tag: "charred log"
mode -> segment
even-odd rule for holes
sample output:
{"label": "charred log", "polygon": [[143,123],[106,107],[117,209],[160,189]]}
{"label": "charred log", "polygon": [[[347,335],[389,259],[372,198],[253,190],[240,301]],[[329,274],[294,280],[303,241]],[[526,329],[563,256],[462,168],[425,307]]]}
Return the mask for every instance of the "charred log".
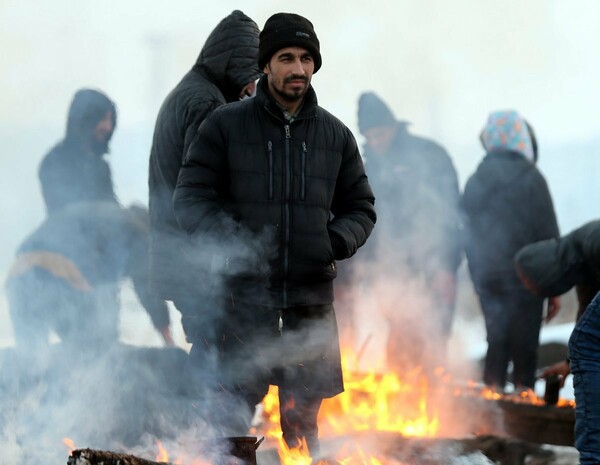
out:
{"label": "charred log", "polygon": [[165,462],[157,462],[144,459],[131,455],[112,452],[89,449],[80,449],[73,451],[71,456],[68,458],[67,465],[172,465]]}
{"label": "charred log", "polygon": [[[456,463],[456,459],[477,454],[484,455],[492,462],[499,465],[523,465],[534,460],[536,464],[552,464],[555,457],[554,452],[544,448],[540,445],[508,437],[490,435],[469,437],[462,439],[440,438],[409,438],[396,433],[388,432],[371,432],[347,436],[333,440],[322,440],[322,450],[328,456],[336,456],[337,451],[343,450],[347,443],[359,445],[362,450],[369,455],[384,456],[399,462],[412,465],[443,465]],[[324,462],[336,464],[336,460],[330,460],[326,458]]]}

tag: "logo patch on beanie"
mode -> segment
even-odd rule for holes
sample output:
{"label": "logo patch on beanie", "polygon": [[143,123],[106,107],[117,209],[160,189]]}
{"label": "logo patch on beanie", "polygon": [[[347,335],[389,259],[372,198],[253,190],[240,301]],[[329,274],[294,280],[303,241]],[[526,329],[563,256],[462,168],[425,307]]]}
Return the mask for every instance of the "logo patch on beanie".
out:
{"label": "logo patch on beanie", "polygon": [[310,35],[307,33],[300,31],[296,31],[296,36],[301,37],[310,38]]}

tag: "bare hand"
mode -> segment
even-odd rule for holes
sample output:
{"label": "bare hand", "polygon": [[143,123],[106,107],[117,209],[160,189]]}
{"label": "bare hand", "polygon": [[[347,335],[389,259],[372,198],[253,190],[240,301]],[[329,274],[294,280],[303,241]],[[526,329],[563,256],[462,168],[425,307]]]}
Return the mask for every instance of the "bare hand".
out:
{"label": "bare hand", "polygon": [[548,298],[548,309],[546,317],[546,322],[548,322],[552,320],[558,313],[561,307],[561,304],[560,297],[556,296]]}
{"label": "bare hand", "polygon": [[167,346],[175,346],[175,344],[169,326],[165,326],[159,330],[162,337],[164,341]]}
{"label": "bare hand", "polygon": [[565,361],[561,361],[549,367],[542,372],[541,377],[546,378],[551,375],[558,375],[560,382],[561,389],[563,387],[566,377],[571,373],[569,364]]}

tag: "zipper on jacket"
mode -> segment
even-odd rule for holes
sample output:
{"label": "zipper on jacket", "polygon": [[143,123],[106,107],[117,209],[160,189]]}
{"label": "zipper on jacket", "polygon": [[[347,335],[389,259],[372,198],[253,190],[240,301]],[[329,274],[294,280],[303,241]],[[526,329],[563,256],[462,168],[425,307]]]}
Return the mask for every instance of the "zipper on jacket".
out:
{"label": "zipper on jacket", "polygon": [[268,143],[269,168],[269,178],[268,195],[268,199],[272,201],[274,194],[274,183],[273,162],[274,162],[273,158],[273,154],[272,141],[269,140]]}
{"label": "zipper on jacket", "polygon": [[291,162],[290,145],[291,133],[289,124],[284,125],[285,135],[285,182],[284,225],[285,229],[284,250],[284,264],[283,291],[283,308],[287,308],[288,300],[287,278],[289,267],[289,252],[290,234],[291,214],[290,210],[291,184]]}
{"label": "zipper on jacket", "polygon": [[282,335],[283,331],[283,325],[282,310],[279,310],[278,331],[279,330],[280,335]]}
{"label": "zipper on jacket", "polygon": [[304,201],[306,196],[306,162],[307,150],[306,143],[304,140],[302,143],[303,152],[302,150],[301,169],[301,200]]}

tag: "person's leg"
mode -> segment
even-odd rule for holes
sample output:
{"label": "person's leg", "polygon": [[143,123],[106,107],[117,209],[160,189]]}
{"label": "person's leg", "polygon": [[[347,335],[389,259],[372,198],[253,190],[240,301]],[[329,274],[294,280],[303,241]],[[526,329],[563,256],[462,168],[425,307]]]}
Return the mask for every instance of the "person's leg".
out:
{"label": "person's leg", "polygon": [[575,435],[575,446],[579,452],[581,465],[600,464],[600,297],[600,293],[592,301],[575,327],[569,341],[569,354],[575,394],[576,406]]}
{"label": "person's leg", "polygon": [[281,427],[284,439],[289,448],[293,448],[301,446],[305,440],[310,457],[318,457],[320,448],[318,437],[318,428],[317,417],[322,401],[322,397],[307,396],[300,391],[296,390],[290,390],[280,387],[279,391],[279,395],[281,422]]}
{"label": "person's leg", "polygon": [[511,307],[506,309],[511,319],[509,332],[510,336],[510,352],[513,363],[513,381],[516,389],[523,388],[533,389],[535,382],[535,375],[537,367],[539,340],[543,309],[543,300],[524,290],[515,292],[511,297]]}
{"label": "person's leg", "polygon": [[11,320],[16,347],[19,352],[31,354],[35,356],[47,351],[50,323],[49,319],[58,304],[55,293],[52,292],[52,287],[47,285],[48,280],[53,279],[41,270],[34,269],[20,275],[11,277],[6,281],[6,292],[8,303],[8,308]]}
{"label": "person's leg", "polygon": [[174,306],[181,314],[181,322],[183,327],[187,342],[194,344],[201,344],[208,348],[216,343],[216,328],[223,310],[221,302],[212,294],[203,294],[199,292],[190,291],[187,295],[181,296],[173,301]]}
{"label": "person's leg", "polygon": [[485,384],[503,391],[506,383],[506,376],[509,360],[509,340],[508,335],[510,319],[508,318],[505,302],[505,295],[488,292],[480,292],[480,302],[484,317],[486,329],[488,348],[484,364],[483,379]]}
{"label": "person's leg", "polygon": [[279,390],[282,435],[288,447],[298,447],[304,439],[311,457],[319,456],[319,447],[317,418],[322,399],[334,396],[343,391],[341,360],[335,313],[332,305],[322,305],[290,308],[283,310],[282,316],[283,324],[282,334],[279,339],[281,369],[277,381]]}
{"label": "person's leg", "polygon": [[227,317],[218,320],[217,326],[212,329],[214,342],[207,342],[206,338],[199,338],[192,346],[186,368],[186,379],[193,388],[191,392],[196,409],[205,417],[211,418],[211,422],[222,436],[243,436],[247,434],[256,406],[268,392],[272,361],[268,359],[278,353],[268,349],[278,337],[277,328],[278,314],[276,310],[246,304],[228,299],[222,299],[220,303],[222,311]]}

